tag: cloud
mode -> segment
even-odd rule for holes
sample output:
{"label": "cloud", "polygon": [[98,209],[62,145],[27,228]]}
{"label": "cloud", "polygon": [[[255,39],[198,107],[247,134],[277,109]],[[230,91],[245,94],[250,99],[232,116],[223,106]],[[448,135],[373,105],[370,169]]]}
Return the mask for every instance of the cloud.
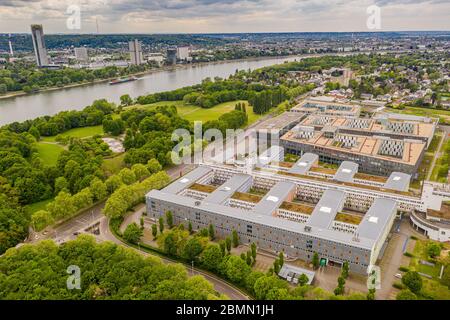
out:
{"label": "cloud", "polygon": [[[414,29],[433,29],[450,30],[450,23],[448,17],[450,10],[450,0],[25,0],[0,0],[0,30],[6,32],[27,31],[31,22],[41,22],[49,32],[65,32],[64,28],[67,8],[71,5],[78,5],[81,10],[84,32],[92,32],[95,21],[100,21],[104,32],[228,32],[281,31],[333,31],[358,30],[365,31],[366,8],[373,4],[380,6],[389,26],[397,30]],[[411,25],[412,20],[415,25]]]}

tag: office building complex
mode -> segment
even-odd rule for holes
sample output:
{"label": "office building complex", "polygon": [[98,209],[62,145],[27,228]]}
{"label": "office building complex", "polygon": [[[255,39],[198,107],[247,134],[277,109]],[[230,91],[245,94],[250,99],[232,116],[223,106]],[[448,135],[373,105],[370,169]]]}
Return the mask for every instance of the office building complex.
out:
{"label": "office building complex", "polygon": [[48,59],[46,47],[45,45],[43,29],[42,25],[31,25],[32,38],[36,61],[38,67],[43,67],[49,65],[49,61]]}
{"label": "office building complex", "polygon": [[143,55],[142,50],[141,43],[136,39],[134,40],[129,42],[129,49],[131,60],[131,64],[135,65],[139,65],[143,63],[144,63]]}
{"label": "office building complex", "polygon": [[[282,251],[289,257],[310,261],[315,252],[324,263],[340,265],[345,261],[349,261],[350,271],[366,274],[379,257],[397,214],[440,211],[443,201],[449,199],[448,195],[439,194],[435,186],[425,185],[421,194],[409,191],[410,175],[398,172],[392,173],[389,178],[378,177],[358,172],[358,164],[344,161],[337,170],[327,169],[323,170],[317,166],[319,155],[306,153],[295,163],[288,165],[274,155],[273,162],[255,162],[252,172],[238,165],[203,164],[162,190],[152,190],[146,197],[148,215],[157,219],[170,209],[176,223],[187,225],[190,221],[196,230],[213,224],[219,237],[226,237],[235,229],[243,243],[255,242],[260,248],[276,253]],[[278,155],[278,149],[264,154]]]}
{"label": "office building complex", "polygon": [[313,153],[318,155],[320,161],[338,165],[345,161],[356,162],[359,166],[359,171],[376,175],[387,176],[396,171],[403,172],[415,176],[426,150],[432,141],[438,120],[422,117],[384,113],[375,114],[372,118],[359,118],[360,107],[356,105],[331,102],[306,100],[287,112],[277,117],[269,119],[256,126],[254,130],[254,136],[258,141],[258,146],[277,144],[281,145],[287,154],[302,155],[306,153]]}

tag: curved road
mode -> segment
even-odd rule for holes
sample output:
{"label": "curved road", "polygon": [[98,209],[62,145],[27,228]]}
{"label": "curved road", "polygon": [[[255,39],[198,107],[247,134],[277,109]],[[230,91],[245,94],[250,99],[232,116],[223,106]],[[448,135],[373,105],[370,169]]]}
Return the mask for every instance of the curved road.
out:
{"label": "curved road", "polygon": [[[47,232],[41,233],[36,233],[30,232],[30,236],[26,242],[36,242],[45,239],[52,239],[57,243],[62,243],[77,237],[73,233],[85,233],[84,230],[90,226],[99,223],[100,234],[95,236],[98,241],[109,241],[122,246],[130,248],[145,256],[157,256],[165,263],[180,263],[180,262],[148,253],[130,246],[126,244],[112,234],[109,229],[109,219],[101,213],[105,203],[105,201],[97,204],[83,213],[67,221]],[[225,295],[233,300],[249,300],[250,297],[237,288],[229,284],[225,281],[218,277],[198,269],[185,266],[189,275],[201,275],[206,279],[213,284],[215,290],[220,293]],[[166,171],[173,179],[176,179],[191,169],[191,165],[179,165]]]}

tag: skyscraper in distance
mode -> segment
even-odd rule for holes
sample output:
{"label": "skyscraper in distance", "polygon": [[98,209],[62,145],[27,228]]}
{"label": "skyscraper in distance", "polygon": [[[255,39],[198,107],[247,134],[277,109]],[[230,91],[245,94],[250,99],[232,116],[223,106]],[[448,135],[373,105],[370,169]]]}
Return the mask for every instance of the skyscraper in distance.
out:
{"label": "skyscraper in distance", "polygon": [[131,63],[134,65],[139,65],[143,63],[144,62],[143,57],[141,43],[136,39],[134,40],[129,42],[129,48],[131,59]]}
{"label": "skyscraper in distance", "polygon": [[39,67],[41,67],[49,65],[49,62],[45,45],[43,29],[42,25],[38,25],[34,24],[32,26],[31,24],[32,37],[33,45],[35,53],[36,58],[36,62]]}

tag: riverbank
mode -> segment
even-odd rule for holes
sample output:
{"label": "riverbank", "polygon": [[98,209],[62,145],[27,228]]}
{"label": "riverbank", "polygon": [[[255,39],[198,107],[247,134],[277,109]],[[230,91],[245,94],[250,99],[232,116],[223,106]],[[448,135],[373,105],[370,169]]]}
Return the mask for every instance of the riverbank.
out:
{"label": "riverbank", "polygon": [[[208,62],[201,62],[189,64],[179,64],[172,66],[164,66],[157,68],[150,69],[143,72],[133,73],[128,74],[127,76],[141,77],[159,72],[172,71],[189,68],[190,67],[200,67],[210,65],[221,64],[233,62],[256,61],[274,59],[279,59],[296,57],[303,58],[308,58],[307,55],[294,55],[290,56],[265,56],[240,59],[225,60]],[[72,88],[93,85],[112,81],[118,77],[111,77],[111,78],[92,80],[94,81],[79,83],[75,83],[59,87],[43,88],[36,92],[32,92],[28,93],[23,91],[19,91],[11,92],[1,95],[0,96],[0,100],[13,98],[21,96],[32,95],[47,92]],[[309,57],[313,57],[312,55]]]}

